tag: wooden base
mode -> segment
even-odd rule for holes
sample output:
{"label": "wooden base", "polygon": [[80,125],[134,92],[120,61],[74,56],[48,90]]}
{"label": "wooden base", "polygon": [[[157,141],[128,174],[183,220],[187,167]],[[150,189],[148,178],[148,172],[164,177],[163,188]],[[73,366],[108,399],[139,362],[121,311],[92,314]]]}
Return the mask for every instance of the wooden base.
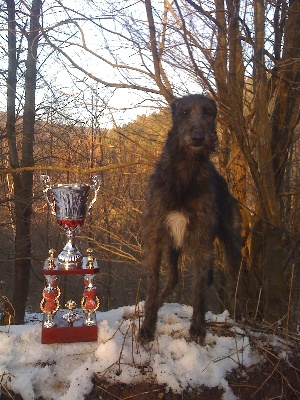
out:
{"label": "wooden base", "polygon": [[62,269],[48,269],[44,268],[42,271],[45,276],[50,275],[90,275],[95,274],[99,272],[99,268],[95,268],[91,269],[84,268],[68,270]]}
{"label": "wooden base", "polygon": [[96,325],[88,326],[84,325],[85,316],[82,314],[79,320],[74,321],[73,326],[68,326],[66,321],[63,318],[63,313],[68,310],[59,310],[53,319],[55,326],[50,328],[45,328],[44,324],[46,317],[45,315],[42,327],[41,343],[43,344],[64,343],[85,342],[98,341],[98,326]]}
{"label": "wooden base", "polygon": [[[64,343],[85,342],[98,341],[98,329],[97,325],[88,326],[84,325],[86,317],[81,309],[81,313],[75,313],[77,317],[71,319],[73,325],[69,327],[65,319],[69,317],[69,313],[73,312],[73,308],[68,310],[59,310],[53,317],[54,327],[48,328],[44,326],[47,316],[45,313],[42,327],[41,344]],[[93,259],[92,268],[88,268],[90,263],[87,257],[83,257],[83,267],[74,269],[65,269],[60,267],[57,260],[49,257],[44,263],[43,273],[46,278],[46,286],[43,291],[43,299],[41,303],[41,307],[42,311],[48,310],[51,305],[50,311],[60,307],[58,299],[60,291],[57,286],[57,275],[84,275],[84,283],[90,287],[95,274],[99,271],[96,259]],[[99,302],[98,298],[94,295],[96,289],[93,285],[91,294],[88,287],[84,288],[84,297],[87,290],[92,297],[88,297],[89,301],[94,300]],[[57,295],[56,299],[53,299],[53,291],[56,287]],[[54,278],[50,280],[49,276],[54,276]],[[95,314],[93,320],[96,324]],[[67,311],[67,314],[62,314]]]}
{"label": "wooden base", "polygon": [[58,327],[48,328],[42,327],[41,343],[44,344],[63,343],[86,342],[97,341],[98,337],[98,326],[76,326],[74,327]]}

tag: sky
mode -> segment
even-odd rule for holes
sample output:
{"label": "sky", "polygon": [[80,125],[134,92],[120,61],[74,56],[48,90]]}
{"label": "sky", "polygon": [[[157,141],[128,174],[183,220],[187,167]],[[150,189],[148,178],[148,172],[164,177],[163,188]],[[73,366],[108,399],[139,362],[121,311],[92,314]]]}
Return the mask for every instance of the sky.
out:
{"label": "sky", "polygon": [[[41,344],[41,324],[42,314],[27,314],[27,324],[21,325],[6,327],[0,327],[0,371],[1,383],[22,396],[23,400],[33,400],[41,396],[46,400],[83,400],[91,391],[93,387],[92,378],[94,373],[111,383],[135,384],[146,380],[163,385],[177,393],[181,393],[185,389],[194,388],[204,385],[210,388],[217,387],[224,390],[222,400],[238,400],[226,380],[227,374],[238,367],[246,368],[264,361],[258,353],[256,345],[240,327],[235,326],[226,310],[218,316],[210,312],[206,312],[206,322],[212,326],[222,326],[225,322],[229,327],[226,337],[220,334],[221,330],[208,328],[204,347],[188,340],[188,336],[192,307],[176,303],[164,304],[158,315],[157,331],[155,340],[145,347],[135,340],[140,320],[136,316],[143,308],[145,302],[140,302],[137,306],[125,306],[105,312],[97,312],[98,340],[94,342],[63,344]],[[273,335],[264,334],[262,339],[282,348],[278,355],[284,359],[287,357],[285,342]],[[141,371],[141,366],[147,366],[143,375]]]}
{"label": "sky", "polygon": [[[137,1],[128,1],[125,7],[118,6],[113,3],[102,0],[84,2],[75,0],[68,1],[64,6],[69,7],[64,10],[58,0],[48,0],[43,3],[43,14],[41,22],[48,36],[53,44],[64,51],[75,63],[99,79],[109,82],[139,85],[157,90],[157,86],[149,76],[149,72],[153,72],[153,66],[149,50],[146,16],[144,4]],[[65,56],[53,50],[49,44],[45,44],[45,40],[41,38],[39,42],[38,61],[39,78],[37,88],[37,118],[45,112],[44,107],[48,109],[50,105],[55,110],[62,106],[59,115],[66,113],[71,116],[75,115],[88,123],[90,113],[102,112],[101,127],[119,126],[135,119],[138,115],[152,113],[157,107],[166,106],[166,102],[162,96],[133,89],[116,89],[97,82],[76,69]],[[189,80],[186,71],[181,77],[182,71],[169,67],[169,75],[172,85],[182,94],[189,90],[200,91],[199,87]],[[18,82],[18,98],[22,101],[24,94],[24,71],[20,72],[20,78]],[[6,97],[5,78],[0,83],[4,89],[0,94],[0,109],[4,111],[6,107]],[[0,59],[0,66],[5,72],[8,62],[5,51],[7,45],[5,35],[2,40],[4,57]],[[17,37],[17,46],[21,43],[26,49],[26,42],[19,33]],[[18,23],[26,25],[26,17],[18,13]],[[140,41],[141,58],[139,54],[139,49],[133,41]],[[112,67],[117,64],[123,66],[128,65],[129,69]],[[20,56],[25,60],[27,52],[23,51]],[[109,104],[108,109],[101,111],[103,105]],[[86,46],[91,52],[83,50],[83,42]],[[160,7],[160,1],[155,1],[155,6]],[[99,108],[95,108],[97,97]],[[2,30],[6,29],[5,20]],[[121,36],[117,36],[113,32],[118,32]],[[22,61],[21,66],[26,64]],[[31,0],[26,1],[30,4]]]}

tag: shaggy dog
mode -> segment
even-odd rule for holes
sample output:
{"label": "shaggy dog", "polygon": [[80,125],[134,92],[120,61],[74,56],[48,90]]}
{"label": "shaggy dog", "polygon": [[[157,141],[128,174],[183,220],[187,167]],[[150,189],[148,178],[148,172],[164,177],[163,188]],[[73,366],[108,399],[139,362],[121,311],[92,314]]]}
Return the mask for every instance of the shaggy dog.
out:
{"label": "shaggy dog", "polygon": [[[240,224],[241,220],[238,203],[230,193],[223,177],[218,173],[210,159],[210,154],[215,148],[217,137],[215,123],[217,108],[214,100],[203,95],[195,94],[176,99],[171,104],[173,125],[169,133],[161,155],[149,180],[145,206],[141,226],[145,267],[148,273],[148,286],[145,307],[145,317],[139,335],[140,341],[152,341],[154,336],[159,308],[172,292],[178,282],[178,258],[183,251],[192,259],[194,284],[192,301],[193,313],[189,331],[191,339],[203,344],[206,333],[205,326],[205,290],[214,259],[214,240],[217,236],[223,245],[226,262],[225,270],[226,282],[226,292],[233,305],[238,273],[241,260],[241,243]],[[159,295],[159,273],[163,251],[167,252],[168,266],[167,284]]]}

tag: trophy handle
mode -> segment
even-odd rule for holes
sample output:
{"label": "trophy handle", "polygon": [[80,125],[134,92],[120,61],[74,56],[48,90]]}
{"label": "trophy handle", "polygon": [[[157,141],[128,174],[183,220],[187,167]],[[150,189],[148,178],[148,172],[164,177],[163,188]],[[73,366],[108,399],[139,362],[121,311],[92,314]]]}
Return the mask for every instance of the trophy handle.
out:
{"label": "trophy handle", "polygon": [[50,177],[47,175],[41,175],[40,177],[40,181],[43,188],[43,192],[45,196],[46,200],[49,205],[51,209],[51,213],[54,215],[56,215],[55,208],[55,203],[49,199],[49,191],[51,188],[50,181]]}
{"label": "trophy handle", "polygon": [[99,189],[100,189],[102,182],[101,176],[100,175],[96,175],[91,178],[92,180],[91,190],[92,188],[94,191],[94,197],[88,205],[87,208],[87,212],[89,212],[89,211],[94,203],[95,203]]}

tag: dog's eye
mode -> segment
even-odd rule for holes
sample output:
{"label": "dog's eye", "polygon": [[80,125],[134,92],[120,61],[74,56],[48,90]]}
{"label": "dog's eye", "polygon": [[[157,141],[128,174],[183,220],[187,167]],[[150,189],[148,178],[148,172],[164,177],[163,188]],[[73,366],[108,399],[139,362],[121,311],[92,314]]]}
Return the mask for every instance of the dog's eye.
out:
{"label": "dog's eye", "polygon": [[202,113],[204,117],[214,117],[215,114],[213,110],[206,108],[204,108]]}
{"label": "dog's eye", "polygon": [[182,112],[183,117],[184,116],[188,116],[190,112],[190,110],[188,109],[183,109]]}

